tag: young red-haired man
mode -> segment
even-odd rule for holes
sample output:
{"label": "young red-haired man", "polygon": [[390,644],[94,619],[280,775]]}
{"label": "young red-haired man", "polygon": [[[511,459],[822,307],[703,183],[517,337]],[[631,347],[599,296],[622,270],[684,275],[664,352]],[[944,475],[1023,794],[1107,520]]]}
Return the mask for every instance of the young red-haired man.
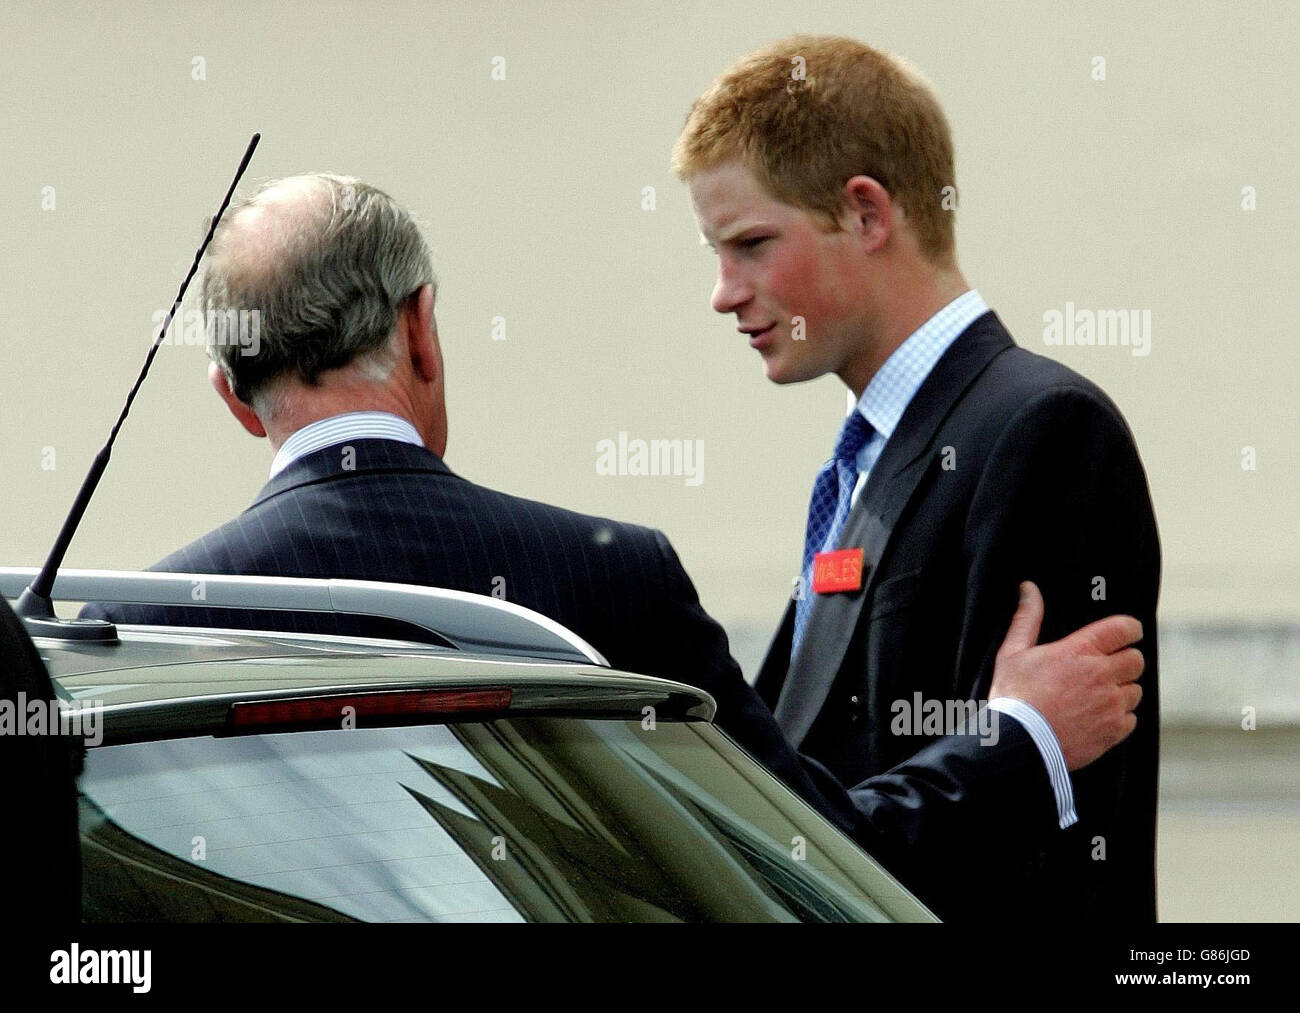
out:
{"label": "young red-haired man", "polygon": [[[1019,700],[991,705],[1028,727],[1051,772],[1061,831],[1024,850],[1010,842],[1034,837],[1013,824],[963,836],[946,859],[894,857],[890,863],[937,912],[948,918],[1080,918],[1154,921],[1158,709],[1155,620],[1161,556],[1146,478],[1129,430],[1115,405],[1092,383],[1056,362],[1021,349],[961,273],[954,249],[954,145],[933,89],[908,64],[848,38],[794,36],[738,60],[694,103],[674,153],[674,170],[688,183],[700,230],[720,258],[712,308],[734,316],[773,382],[785,384],[836,374],[856,400],[813,487],[798,588],[755,684],[792,743],[848,785],[890,769],[945,732],[965,702],[986,697],[997,651],[1023,580],[1035,581],[1047,601],[1043,639],[1052,639],[1110,612],[1125,612],[1143,622],[1146,671],[1134,735],[1098,762],[1069,776],[1049,727]],[[989,874],[1000,887],[990,911]]]}

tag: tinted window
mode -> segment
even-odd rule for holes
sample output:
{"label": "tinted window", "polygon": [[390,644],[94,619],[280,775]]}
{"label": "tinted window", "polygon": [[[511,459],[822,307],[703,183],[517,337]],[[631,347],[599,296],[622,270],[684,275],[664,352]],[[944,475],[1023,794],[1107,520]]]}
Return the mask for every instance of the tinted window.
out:
{"label": "tinted window", "polygon": [[924,912],[875,864],[708,725],[660,722],[652,731],[635,722],[538,717],[485,722],[180,739],[102,747],[91,752],[81,786],[87,920],[519,920],[538,921],[877,920],[924,917]]}

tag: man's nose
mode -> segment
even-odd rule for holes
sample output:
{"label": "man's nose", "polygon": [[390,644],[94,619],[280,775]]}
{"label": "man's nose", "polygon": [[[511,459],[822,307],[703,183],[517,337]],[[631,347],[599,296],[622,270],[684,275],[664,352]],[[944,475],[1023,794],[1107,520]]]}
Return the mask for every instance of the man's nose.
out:
{"label": "man's nose", "polygon": [[725,267],[720,267],[716,284],[711,297],[711,306],[717,312],[724,314],[734,312],[752,298],[752,289],[736,272]]}

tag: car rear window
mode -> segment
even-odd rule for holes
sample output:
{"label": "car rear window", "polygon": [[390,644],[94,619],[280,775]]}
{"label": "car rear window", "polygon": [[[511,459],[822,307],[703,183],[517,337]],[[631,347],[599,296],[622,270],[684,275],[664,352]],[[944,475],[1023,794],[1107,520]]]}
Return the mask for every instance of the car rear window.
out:
{"label": "car rear window", "polygon": [[645,921],[875,921],[926,918],[928,914],[877,865],[708,724],[523,716],[489,721],[174,739],[106,746],[91,750],[80,785],[86,920]]}

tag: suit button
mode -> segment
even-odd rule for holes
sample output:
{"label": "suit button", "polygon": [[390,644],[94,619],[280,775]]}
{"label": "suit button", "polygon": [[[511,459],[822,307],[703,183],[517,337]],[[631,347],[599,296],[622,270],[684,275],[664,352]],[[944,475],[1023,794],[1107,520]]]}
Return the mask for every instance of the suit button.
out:
{"label": "suit button", "polygon": [[849,699],[849,718],[851,723],[857,723],[861,718],[861,711],[860,700],[857,695],[851,695]]}

